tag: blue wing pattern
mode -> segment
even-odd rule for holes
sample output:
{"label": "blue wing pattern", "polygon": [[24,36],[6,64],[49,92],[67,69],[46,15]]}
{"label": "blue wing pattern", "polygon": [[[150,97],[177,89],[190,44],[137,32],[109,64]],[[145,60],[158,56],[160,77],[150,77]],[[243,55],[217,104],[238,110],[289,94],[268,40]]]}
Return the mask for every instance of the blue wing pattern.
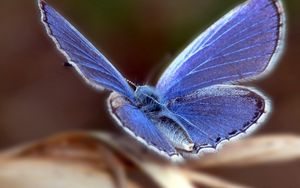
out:
{"label": "blue wing pattern", "polygon": [[259,124],[260,122],[270,109],[270,105],[263,95],[252,89],[240,86],[226,85],[215,85],[194,92],[186,96],[170,100],[167,107],[177,116],[182,125],[186,130],[195,144],[198,151],[204,148],[215,148],[221,141],[236,137],[245,132],[252,127]]}
{"label": "blue wing pattern", "polygon": [[268,69],[274,65],[267,66],[276,62],[272,58],[275,53],[279,53],[279,43],[283,37],[282,26],[284,19],[283,10],[279,1],[273,0],[250,0],[234,9],[217,22],[195,40],[180,54],[166,70],[158,82],[156,87],[161,91],[165,101],[176,97],[185,95],[198,89],[217,84],[222,84],[230,82],[241,81],[249,78],[253,78],[260,75]]}
{"label": "blue wing pattern", "polygon": [[168,157],[174,157],[179,156],[178,155],[175,149],[167,139],[158,129],[148,117],[139,109],[135,106],[132,105],[121,96],[115,93],[112,93],[108,100],[108,105],[110,109],[111,114],[122,128],[123,128],[130,134],[149,147],[158,152]]}
{"label": "blue wing pattern", "polygon": [[73,65],[76,69],[85,79],[88,83],[98,88],[102,89],[104,87],[110,90],[113,90],[118,92],[132,100],[133,98],[133,92],[132,90],[124,78],[111,64],[85,37],[81,34],[66,20],[57,12],[50,6],[43,1],[39,1],[39,6],[41,11],[42,17],[42,21],[47,29],[48,33],[57,45],[58,49],[68,58],[69,63]]}

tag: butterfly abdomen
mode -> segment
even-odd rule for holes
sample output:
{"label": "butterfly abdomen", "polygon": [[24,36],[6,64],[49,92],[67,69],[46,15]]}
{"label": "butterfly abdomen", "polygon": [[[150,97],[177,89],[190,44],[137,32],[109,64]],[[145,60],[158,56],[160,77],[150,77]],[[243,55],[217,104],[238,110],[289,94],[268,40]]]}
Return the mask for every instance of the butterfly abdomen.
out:
{"label": "butterfly abdomen", "polygon": [[165,136],[169,139],[174,147],[181,150],[188,151],[192,151],[194,148],[194,144],[187,132],[184,129],[175,119],[171,114],[170,117],[164,115],[156,118],[152,120],[161,132],[163,132]]}

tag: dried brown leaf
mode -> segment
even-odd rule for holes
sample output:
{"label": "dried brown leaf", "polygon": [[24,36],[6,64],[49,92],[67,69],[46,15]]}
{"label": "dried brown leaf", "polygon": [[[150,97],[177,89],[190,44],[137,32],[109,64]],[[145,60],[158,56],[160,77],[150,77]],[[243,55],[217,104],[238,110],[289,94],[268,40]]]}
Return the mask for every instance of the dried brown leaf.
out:
{"label": "dried brown leaf", "polygon": [[[17,181],[18,177],[18,174],[14,172],[22,172],[26,178],[26,176],[31,177],[27,179],[39,178],[38,174],[44,178],[48,177],[55,179],[54,174],[50,174],[53,170],[62,174],[67,173],[66,176],[71,175],[74,177],[74,182],[78,183],[78,187],[85,187],[84,178],[88,178],[88,176],[79,178],[80,182],[79,183],[76,178],[81,174],[88,174],[96,178],[99,174],[104,176],[103,184],[108,186],[108,181],[110,181],[111,187],[136,187],[140,187],[126,178],[125,168],[120,158],[114,152],[114,151],[105,144],[94,138],[88,134],[84,133],[66,133],[20,147],[15,148],[0,154],[0,164],[1,168],[7,166],[7,167],[12,166],[11,169],[16,171],[14,171],[9,179],[5,179],[5,170],[2,174],[3,179],[0,179],[0,183],[11,183],[17,187],[17,182],[21,185],[23,181],[27,182],[22,178]],[[58,183],[64,185],[61,187],[72,187],[70,183],[67,181],[54,181],[49,183],[50,187]],[[71,168],[77,166],[81,164],[81,168],[77,169],[75,175],[70,174],[72,172]],[[45,168],[52,166],[52,171],[45,171],[39,170]],[[28,187],[34,187],[34,181],[28,182]],[[32,169],[37,169],[33,171],[22,168],[26,165]],[[88,168],[89,173],[85,173]],[[98,187],[101,185],[98,181]],[[39,162],[43,160],[43,164]],[[99,177],[101,181],[102,176]],[[71,186],[63,186],[65,185],[69,185]]]}
{"label": "dried brown leaf", "polygon": [[45,188],[54,188],[52,187],[61,188],[87,188],[85,187],[94,188],[104,187],[109,188],[116,188],[113,180],[109,173],[81,164],[67,163],[50,160],[43,160],[35,158],[29,159],[19,159],[0,160],[0,183],[1,187],[18,188],[30,188],[34,187]]}
{"label": "dried brown leaf", "polygon": [[262,136],[245,139],[238,142],[229,143],[217,153],[204,155],[200,159],[180,164],[171,163],[155,154],[143,146],[126,137],[107,133],[100,133],[91,132],[87,133],[69,133],[56,136],[34,143],[0,154],[0,184],[6,187],[18,188],[22,187],[39,187],[43,188],[52,187],[91,187],[95,186],[99,187],[127,187],[131,188],[148,187],[155,187],[174,188],[179,187],[194,188],[196,185],[208,187],[247,187],[242,185],[224,180],[215,176],[206,174],[198,170],[201,168],[235,166],[240,166],[255,165],[272,162],[281,162],[300,158],[300,137],[292,135],[278,135]]}
{"label": "dried brown leaf", "polygon": [[218,178],[214,176],[201,172],[197,172],[189,170],[182,170],[182,172],[189,180],[195,184],[196,184],[207,187],[213,187],[232,188],[249,188],[248,186],[242,185]]}
{"label": "dried brown leaf", "polygon": [[280,162],[284,162],[293,160],[300,159],[300,136],[285,134],[281,135],[276,135],[260,136],[249,138],[235,142],[229,143],[227,144],[218,152],[205,155],[199,160],[189,162],[188,165],[193,168],[226,167],[226,166],[233,167],[240,167],[252,165],[256,165],[268,163]]}
{"label": "dried brown leaf", "polygon": [[163,166],[156,164],[148,163],[144,163],[139,165],[141,166],[141,167],[162,187],[165,188],[194,188],[194,187],[191,181],[182,173],[181,169],[171,165],[169,166]]}

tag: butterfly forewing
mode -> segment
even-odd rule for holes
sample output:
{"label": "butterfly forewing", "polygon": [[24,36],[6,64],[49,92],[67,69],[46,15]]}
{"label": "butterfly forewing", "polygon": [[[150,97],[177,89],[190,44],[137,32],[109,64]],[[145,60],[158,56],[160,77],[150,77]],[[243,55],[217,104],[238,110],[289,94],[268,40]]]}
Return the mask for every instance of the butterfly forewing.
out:
{"label": "butterfly forewing", "polygon": [[202,88],[216,84],[222,84],[252,78],[262,74],[268,66],[274,66],[269,64],[274,53],[279,53],[278,48],[280,42],[283,37],[282,26],[284,20],[282,8],[278,1],[270,0],[251,0],[238,7],[229,13],[201,35],[179,55],[165,72],[157,83],[157,87],[161,92],[165,101],[178,96],[182,96]]}
{"label": "butterfly forewing", "polygon": [[57,12],[50,6],[43,1],[39,1],[39,6],[41,11],[42,17],[42,21],[46,28],[48,33],[56,43],[58,48],[68,59],[69,63],[73,65],[80,74],[86,79],[88,83],[98,88],[104,87],[108,89],[116,91],[129,98],[129,99],[133,99],[133,92],[132,90],[124,78],[111,64],[94,46],[65,19]]}

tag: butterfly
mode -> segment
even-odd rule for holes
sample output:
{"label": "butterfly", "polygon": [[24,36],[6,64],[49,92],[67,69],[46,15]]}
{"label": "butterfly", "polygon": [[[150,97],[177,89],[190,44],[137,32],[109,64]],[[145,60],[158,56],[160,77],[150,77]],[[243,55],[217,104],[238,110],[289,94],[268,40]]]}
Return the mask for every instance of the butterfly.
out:
{"label": "butterfly", "polygon": [[86,81],[97,89],[106,89],[112,91],[107,101],[109,111],[119,126],[139,141],[154,151],[172,160],[187,158],[218,149],[226,141],[238,139],[251,133],[263,123],[271,112],[271,102],[264,94],[254,88],[237,85],[248,80],[259,78],[269,73],[273,69],[282,53],[285,29],[285,19],[283,7],[279,0],[249,0],[229,12],[200,35],[179,54],[164,72],[155,86],[144,85],[137,86],[123,77],[119,71],[73,26],[53,8],[43,1],[38,1],[42,17],[42,21],[49,35],[53,40],[60,52],[64,54],[68,61]]}

